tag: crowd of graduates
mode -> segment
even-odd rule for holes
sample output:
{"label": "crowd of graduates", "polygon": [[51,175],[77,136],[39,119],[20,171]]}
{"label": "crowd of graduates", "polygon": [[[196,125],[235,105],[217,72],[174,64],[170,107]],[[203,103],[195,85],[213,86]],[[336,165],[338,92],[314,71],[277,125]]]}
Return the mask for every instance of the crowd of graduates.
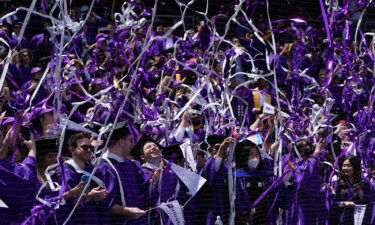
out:
{"label": "crowd of graduates", "polygon": [[[40,33],[34,35],[22,34],[22,14],[15,14],[0,23],[0,72],[6,71],[0,98],[0,224],[171,224],[170,217],[158,206],[177,199],[181,206],[185,224],[214,224],[219,218],[225,224],[288,224],[293,225],[354,224],[361,210],[364,211],[362,224],[375,224],[375,135],[374,41],[360,32],[356,38],[355,29],[365,1],[349,1],[349,16],[344,18],[337,16],[331,31],[331,41],[322,25],[314,27],[301,13],[293,19],[278,20],[271,29],[264,13],[256,13],[250,22],[245,13],[236,15],[236,23],[223,24],[232,16],[225,13],[214,17],[207,23],[207,18],[186,32],[173,27],[178,21],[153,21],[146,10],[125,26],[121,21],[114,21],[104,15],[97,15],[86,5],[69,10],[70,23],[83,21],[87,12],[91,12],[82,28],[76,31],[67,29],[64,36],[57,34],[51,21],[40,18]],[[192,193],[189,185],[174,171],[176,165],[196,174],[207,181],[196,193]],[[275,37],[275,48],[270,44]]]}

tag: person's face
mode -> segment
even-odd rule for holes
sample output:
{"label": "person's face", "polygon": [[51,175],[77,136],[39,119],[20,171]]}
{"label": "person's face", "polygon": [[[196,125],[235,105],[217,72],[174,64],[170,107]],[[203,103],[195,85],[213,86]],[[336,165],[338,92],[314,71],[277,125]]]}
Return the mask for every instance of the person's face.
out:
{"label": "person's face", "polygon": [[138,29],[136,33],[137,37],[141,39],[145,37],[145,33],[143,29]]}
{"label": "person's face", "polygon": [[345,176],[349,177],[353,177],[354,175],[354,170],[348,159],[343,162],[342,170]]}
{"label": "person's face", "polygon": [[220,74],[222,70],[222,66],[219,62],[214,69],[215,72],[219,74]]}
{"label": "person's face", "polygon": [[45,155],[44,156],[44,165],[47,166],[57,163],[57,152],[49,152]]}
{"label": "person's face", "polygon": [[48,112],[42,115],[41,119],[41,123],[43,126],[47,126],[55,123],[54,122],[53,112],[51,111],[52,112]]}
{"label": "person's face", "polygon": [[14,33],[19,34],[20,30],[20,25],[15,25],[13,28]]}
{"label": "person's face", "polygon": [[99,43],[99,47],[103,49],[104,50],[107,46],[106,41],[103,41]]}
{"label": "person's face", "polygon": [[326,73],[325,69],[321,69],[319,72],[318,77],[319,75],[319,80],[322,81],[324,81],[326,77]]}
{"label": "person's face", "polygon": [[5,26],[1,26],[0,29],[1,30],[7,35],[9,34],[9,29]]}
{"label": "person's face", "polygon": [[132,136],[131,135],[127,135],[129,136],[124,137],[119,140],[119,143],[121,147],[126,154],[127,155],[131,154],[130,153],[130,150],[133,144],[132,140]]}
{"label": "person's face", "polygon": [[203,168],[205,165],[205,161],[204,157],[200,154],[197,154],[196,161],[197,159],[197,168]]}
{"label": "person's face", "polygon": [[161,152],[159,148],[156,144],[157,143],[151,142],[147,142],[143,147],[143,154],[142,159],[147,162],[150,160],[157,159],[161,157]]}
{"label": "person's face", "polygon": [[232,43],[235,47],[240,47],[240,43],[238,38],[233,38]]}
{"label": "person's face", "polygon": [[33,74],[33,81],[37,82],[41,80],[43,74],[41,72],[37,72]]}
{"label": "person's face", "polygon": [[77,147],[74,147],[72,151],[71,150],[72,155],[83,161],[87,162],[88,161],[91,159],[93,146],[91,146],[91,142],[90,139],[87,138],[77,139]]}
{"label": "person's face", "polygon": [[260,160],[260,156],[257,149],[253,147],[253,149],[252,147],[249,151],[249,155],[248,159],[250,159],[248,160],[256,158]]}
{"label": "person's face", "polygon": [[157,26],[156,31],[157,34],[159,35],[163,35],[164,31],[164,27],[162,26]]}
{"label": "person's face", "polygon": [[216,155],[219,149],[220,145],[220,142],[219,144],[215,144],[213,147],[212,154],[215,155]]}
{"label": "person's face", "polygon": [[27,52],[23,52],[21,55],[22,60],[24,63],[25,64],[29,64],[30,62],[30,54]]}
{"label": "person's face", "polygon": [[268,82],[266,80],[262,79],[260,79],[258,85],[259,89],[267,89],[268,87]]}
{"label": "person's face", "polygon": [[115,26],[113,24],[109,24],[107,27],[111,33],[114,33],[115,31]]}

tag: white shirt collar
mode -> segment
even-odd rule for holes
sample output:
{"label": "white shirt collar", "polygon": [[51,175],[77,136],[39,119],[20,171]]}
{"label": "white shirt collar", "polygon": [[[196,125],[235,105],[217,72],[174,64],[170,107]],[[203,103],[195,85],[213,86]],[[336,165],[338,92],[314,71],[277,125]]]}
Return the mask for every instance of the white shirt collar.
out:
{"label": "white shirt collar", "polygon": [[124,161],[125,160],[121,157],[117,155],[110,152],[105,152],[103,155],[104,158],[113,159],[120,163],[123,163]]}
{"label": "white shirt collar", "polygon": [[155,169],[161,169],[162,167],[161,166],[157,166],[153,164],[146,162],[147,163],[143,163],[141,166],[142,168]]}

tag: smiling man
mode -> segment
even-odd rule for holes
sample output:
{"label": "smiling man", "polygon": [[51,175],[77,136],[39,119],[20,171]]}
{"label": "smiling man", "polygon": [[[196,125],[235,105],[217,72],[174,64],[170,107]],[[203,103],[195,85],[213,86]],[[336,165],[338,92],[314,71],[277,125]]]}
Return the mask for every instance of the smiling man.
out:
{"label": "smiling man", "polygon": [[[148,189],[145,195],[146,208],[150,209],[158,206],[162,203],[168,202],[177,199],[181,187],[178,181],[178,178],[172,170],[166,168],[168,167],[164,161],[162,155],[162,147],[159,145],[147,135],[143,135],[138,141],[133,150],[137,159],[144,163],[141,166],[142,170],[145,175],[145,178],[149,185]],[[165,213],[158,209],[149,211],[148,216],[148,224],[152,225],[165,224],[167,223],[168,217]]]}
{"label": "smiling man", "polygon": [[64,162],[62,170],[59,166],[53,179],[66,188],[63,196],[66,202],[66,204],[60,207],[56,212],[55,217],[51,219],[56,221],[58,224],[62,224],[66,220],[76,204],[79,204],[73,215],[67,224],[90,224],[90,225],[102,223],[99,216],[100,206],[98,201],[104,199],[108,194],[102,181],[93,175],[88,191],[84,195],[81,202],[78,202],[79,198],[83,191],[85,184],[83,181],[83,176],[90,176],[93,169],[93,167],[90,162],[92,155],[93,146],[91,144],[92,140],[90,134],[86,133],[78,133],[69,138],[69,150],[72,155],[72,158]]}

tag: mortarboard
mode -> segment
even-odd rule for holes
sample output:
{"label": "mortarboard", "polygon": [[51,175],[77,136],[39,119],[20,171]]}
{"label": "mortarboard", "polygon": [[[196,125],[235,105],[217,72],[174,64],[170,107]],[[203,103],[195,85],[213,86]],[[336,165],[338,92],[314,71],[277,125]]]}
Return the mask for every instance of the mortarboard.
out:
{"label": "mortarboard", "polygon": [[31,70],[31,74],[33,74],[41,71],[41,68],[37,67],[35,67]]}
{"label": "mortarboard", "polygon": [[213,147],[217,144],[221,144],[224,140],[227,137],[225,136],[224,136],[216,134],[212,134],[207,137],[206,141],[200,143],[199,148],[205,151],[210,151],[208,152],[212,153]]}
{"label": "mortarboard", "polygon": [[36,107],[31,109],[31,119],[34,119],[32,120],[39,118],[46,113],[50,112],[54,110],[54,108],[49,106],[45,106],[41,107]]}
{"label": "mortarboard", "polygon": [[127,123],[127,121],[121,121],[123,122],[118,122],[117,125],[114,130],[111,136],[111,141],[116,141],[131,134],[129,130],[126,125]]}
{"label": "mortarboard", "polygon": [[180,147],[181,144],[183,144],[182,142],[180,143],[178,143],[163,147],[162,150],[162,154],[164,158],[169,159],[174,155],[175,155],[175,160],[182,159],[184,158],[184,156],[181,148]]}
{"label": "mortarboard", "polygon": [[97,42],[100,38],[104,38],[104,40],[109,37],[109,35],[104,33],[98,33],[96,36],[96,38]]}
{"label": "mortarboard", "polygon": [[0,123],[1,128],[2,127],[7,124],[9,123],[13,123],[15,119],[14,117],[4,117],[2,121]]}
{"label": "mortarboard", "polygon": [[50,136],[42,137],[38,139],[35,140],[36,147],[37,151],[38,158],[41,157],[49,152],[57,152],[58,150],[58,144],[59,136],[53,135],[55,136]]}

